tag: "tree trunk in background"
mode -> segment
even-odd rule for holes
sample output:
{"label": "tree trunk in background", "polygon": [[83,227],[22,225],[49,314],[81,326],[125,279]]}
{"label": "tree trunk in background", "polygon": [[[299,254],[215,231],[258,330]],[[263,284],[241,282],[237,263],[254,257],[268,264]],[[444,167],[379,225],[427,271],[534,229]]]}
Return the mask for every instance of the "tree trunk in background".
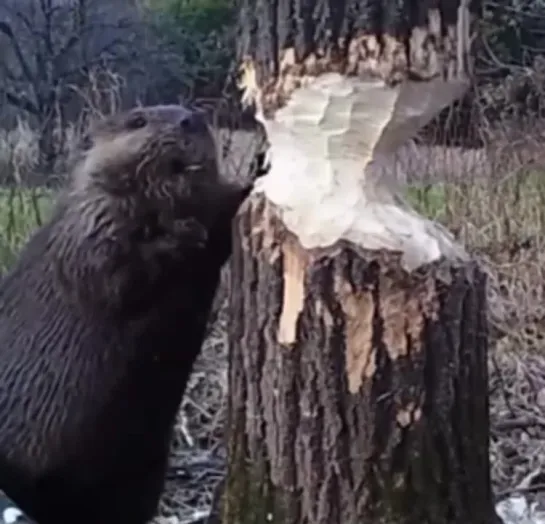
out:
{"label": "tree trunk in background", "polygon": [[296,1],[246,1],[241,9],[241,55],[245,101],[253,104],[268,133],[272,166],[235,218],[231,269],[228,446],[229,460],[219,519],[223,524],[342,524],[379,523],[480,524],[495,522],[489,475],[488,440],[489,436],[485,276],[446,230],[413,212],[394,187],[370,176],[368,166],[389,153],[467,89],[473,6],[449,2],[395,2],[397,10],[383,10],[379,1]]}

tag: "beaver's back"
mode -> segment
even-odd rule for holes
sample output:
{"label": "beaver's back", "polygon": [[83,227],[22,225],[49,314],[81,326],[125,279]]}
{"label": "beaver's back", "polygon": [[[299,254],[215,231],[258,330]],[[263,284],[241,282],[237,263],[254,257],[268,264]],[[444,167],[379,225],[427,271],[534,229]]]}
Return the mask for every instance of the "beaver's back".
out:
{"label": "beaver's back", "polygon": [[203,341],[207,320],[222,266],[231,253],[231,220],[252,184],[240,186],[221,179],[217,171],[217,158],[203,115],[175,105],[134,109],[105,120],[92,134],[90,147],[73,172],[72,182],[50,223],[39,230],[26,245],[12,271],[0,283],[0,487],[21,509],[42,524],[146,524],[154,514],[161,493],[173,425],[185,386]]}
{"label": "beaver's back", "polygon": [[[181,287],[174,281],[170,282],[172,297],[165,297],[164,308],[157,301],[150,315],[119,324],[97,312],[96,316],[84,313],[72,304],[66,302],[56,286],[52,267],[43,252],[52,226],[44,226],[29,242],[16,265],[0,284],[0,486],[27,513],[41,523],[144,523],[152,516],[162,488],[172,426],[191,367],[200,347],[206,320],[202,307],[207,303],[206,293],[213,295],[215,269],[207,274],[206,263],[201,264],[201,279],[197,273]],[[174,278],[185,280],[182,266]],[[184,290],[185,298],[180,296],[180,289]]]}

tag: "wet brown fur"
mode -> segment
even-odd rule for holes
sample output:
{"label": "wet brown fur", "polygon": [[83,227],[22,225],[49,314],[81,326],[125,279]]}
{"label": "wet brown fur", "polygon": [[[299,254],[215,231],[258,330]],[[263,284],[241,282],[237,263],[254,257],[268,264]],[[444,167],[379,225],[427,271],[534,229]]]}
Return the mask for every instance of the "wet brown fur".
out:
{"label": "wet brown fur", "polygon": [[179,106],[161,106],[131,110],[99,124],[91,134],[91,146],[75,170],[72,183],[59,202],[51,220],[31,237],[14,267],[0,284],[0,486],[28,515],[42,524],[144,524],[154,515],[163,484],[173,424],[193,363],[201,348],[208,314],[217,287],[220,269],[230,254],[230,220],[250,188],[229,184],[218,175],[216,153],[210,133],[199,116]]}

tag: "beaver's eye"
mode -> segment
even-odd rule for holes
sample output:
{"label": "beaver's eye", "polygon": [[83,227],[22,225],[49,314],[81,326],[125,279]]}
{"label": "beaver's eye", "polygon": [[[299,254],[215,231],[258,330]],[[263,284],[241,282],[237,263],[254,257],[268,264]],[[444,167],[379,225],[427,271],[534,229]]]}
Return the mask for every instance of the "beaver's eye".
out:
{"label": "beaver's eye", "polygon": [[207,131],[207,125],[205,115],[202,111],[195,111],[190,114],[184,116],[181,121],[180,125],[183,131],[186,132],[202,133]]}
{"label": "beaver's eye", "polygon": [[143,115],[137,114],[139,115],[134,115],[128,119],[126,125],[128,129],[133,130],[139,129],[144,127],[147,125],[147,121]]}

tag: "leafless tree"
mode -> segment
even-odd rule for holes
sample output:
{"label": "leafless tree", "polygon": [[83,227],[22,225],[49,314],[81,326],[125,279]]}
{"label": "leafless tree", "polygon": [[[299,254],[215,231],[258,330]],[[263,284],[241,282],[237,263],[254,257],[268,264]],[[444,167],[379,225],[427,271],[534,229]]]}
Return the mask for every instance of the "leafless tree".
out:
{"label": "leafless tree", "polygon": [[0,96],[5,108],[33,122],[40,130],[40,147],[45,167],[51,165],[58,152],[59,142],[55,137],[56,130],[62,129],[64,120],[74,104],[75,94],[74,86],[80,86],[95,67],[114,67],[120,62],[128,63],[135,58],[136,48],[134,42],[138,40],[138,8],[128,1],[78,0],[4,0],[0,6]]}

